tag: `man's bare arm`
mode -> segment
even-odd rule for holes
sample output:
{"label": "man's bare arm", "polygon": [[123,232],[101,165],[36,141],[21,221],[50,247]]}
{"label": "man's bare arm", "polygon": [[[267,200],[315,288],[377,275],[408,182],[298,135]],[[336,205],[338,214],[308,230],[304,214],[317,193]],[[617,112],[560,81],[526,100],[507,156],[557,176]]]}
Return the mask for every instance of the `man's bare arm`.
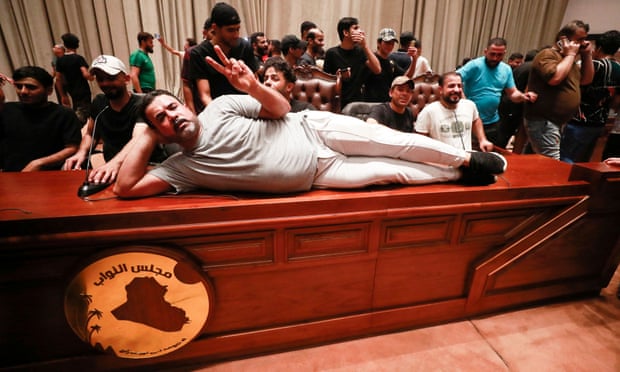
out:
{"label": "man's bare arm", "polygon": [[135,137],[126,145],[128,155],[122,163],[119,170],[118,177],[113,189],[114,193],[123,198],[132,198],[156,195],[171,190],[171,186],[166,182],[156,177],[147,174],[148,163],[152,152],[159,142],[158,136],[156,132],[149,128],[141,136]]}

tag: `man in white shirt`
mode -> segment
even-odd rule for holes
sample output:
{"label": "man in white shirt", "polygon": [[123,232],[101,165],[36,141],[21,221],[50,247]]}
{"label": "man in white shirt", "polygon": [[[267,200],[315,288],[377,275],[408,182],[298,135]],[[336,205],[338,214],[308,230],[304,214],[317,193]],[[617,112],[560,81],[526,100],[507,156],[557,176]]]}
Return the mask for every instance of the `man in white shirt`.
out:
{"label": "man in white shirt", "polygon": [[472,133],[476,136],[481,150],[487,152],[493,150],[493,145],[485,136],[483,125],[474,102],[462,97],[462,78],[457,72],[449,72],[442,75],[439,80],[440,92],[440,99],[425,106],[419,115],[415,125],[415,131],[458,148],[468,151],[472,151]]}

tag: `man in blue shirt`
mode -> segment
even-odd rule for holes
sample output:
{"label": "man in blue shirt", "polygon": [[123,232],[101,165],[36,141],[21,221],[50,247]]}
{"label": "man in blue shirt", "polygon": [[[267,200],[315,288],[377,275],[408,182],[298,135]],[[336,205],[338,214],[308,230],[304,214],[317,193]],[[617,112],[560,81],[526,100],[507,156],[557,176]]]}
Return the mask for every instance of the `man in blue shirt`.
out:
{"label": "man in blue shirt", "polygon": [[533,103],[538,95],[534,92],[523,93],[516,88],[511,67],[502,61],[506,53],[506,40],[502,38],[493,38],[489,40],[482,56],[472,60],[456,71],[462,76],[464,95],[475,103],[483,123],[486,136],[494,144],[497,140],[497,133],[500,119],[498,110],[502,92],[504,90],[511,101],[517,103],[528,101]]}

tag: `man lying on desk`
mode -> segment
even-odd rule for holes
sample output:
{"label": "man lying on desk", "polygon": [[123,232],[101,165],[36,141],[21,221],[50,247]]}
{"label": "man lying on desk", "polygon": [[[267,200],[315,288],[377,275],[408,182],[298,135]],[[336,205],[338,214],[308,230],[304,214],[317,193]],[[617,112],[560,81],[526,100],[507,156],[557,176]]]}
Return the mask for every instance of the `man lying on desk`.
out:
{"label": "man lying on desk", "polygon": [[[379,124],[369,124],[355,118],[322,111],[307,111],[289,114],[290,104],[283,95],[259,82],[252,71],[241,61],[229,59],[216,47],[222,65],[207,56],[207,61],[212,67],[225,76],[236,89],[247,92],[249,96],[229,95],[216,99],[197,117],[174,96],[164,91],[150,92],[143,101],[144,118],[154,128],[138,138],[132,139],[130,152],[120,169],[114,192],[121,197],[142,197],[171,191],[184,192],[199,188],[227,191],[243,191],[279,193],[304,191],[314,188],[355,188],[369,185],[395,183],[416,184],[459,180],[468,184],[489,184],[495,181],[495,175],[505,171],[508,162],[497,153],[467,152],[418,134],[399,132]],[[159,142],[178,144],[185,150],[169,158],[159,166],[147,172],[148,156]]]}

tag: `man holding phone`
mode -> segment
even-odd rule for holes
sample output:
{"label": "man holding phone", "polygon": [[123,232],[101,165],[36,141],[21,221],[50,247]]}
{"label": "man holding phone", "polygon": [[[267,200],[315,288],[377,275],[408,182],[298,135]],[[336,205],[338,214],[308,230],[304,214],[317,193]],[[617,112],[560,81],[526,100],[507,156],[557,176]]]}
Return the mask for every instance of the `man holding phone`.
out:
{"label": "man holding phone", "polygon": [[[535,102],[526,102],[524,109],[525,127],[532,148],[536,153],[559,160],[560,154],[561,127],[578,111],[581,98],[580,85],[587,85],[591,83],[594,75],[591,44],[586,39],[588,35],[589,25],[578,19],[563,26],[556,36],[556,43],[552,47],[544,49],[537,54],[533,61],[528,83],[528,89],[538,92],[539,96]],[[576,63],[579,55],[581,64]]]}
{"label": "man holding phone", "polygon": [[328,49],[325,56],[324,71],[331,74],[340,74],[342,79],[342,83],[341,106],[344,108],[349,102],[358,101],[363,101],[362,90],[362,86],[365,80],[365,65],[374,74],[379,74],[381,71],[381,66],[377,58],[367,43],[364,31],[360,28],[358,20],[352,17],[343,17],[338,23],[337,27],[338,33],[341,43],[337,46]]}

